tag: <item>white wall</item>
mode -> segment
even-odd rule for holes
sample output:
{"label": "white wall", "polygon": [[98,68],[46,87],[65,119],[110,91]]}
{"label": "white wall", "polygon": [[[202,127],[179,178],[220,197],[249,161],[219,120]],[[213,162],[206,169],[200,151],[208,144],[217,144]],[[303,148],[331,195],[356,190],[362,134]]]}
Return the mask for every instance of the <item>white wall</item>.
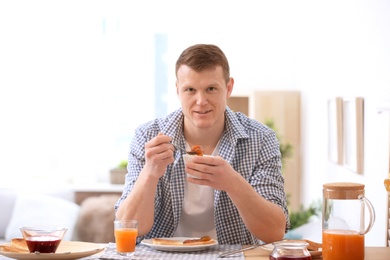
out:
{"label": "white wall", "polygon": [[[366,196],[373,202],[377,215],[376,222],[373,229],[366,237],[366,245],[385,245],[385,239],[386,195],[382,180],[387,177],[389,169],[389,114],[378,114],[377,109],[382,100],[390,101],[390,28],[386,25],[390,24],[390,18],[386,15],[390,10],[390,2],[369,1],[355,1],[343,6],[344,0],[340,4],[332,5],[319,9],[307,18],[311,18],[304,28],[307,34],[302,40],[306,42],[302,49],[302,62],[299,68],[297,84],[303,91],[303,143],[304,158],[303,163],[305,179],[303,184],[304,190],[304,203],[308,204],[314,197],[320,197],[323,182],[344,181],[363,182],[366,186]],[[349,97],[360,96],[365,98],[364,128],[365,164],[363,176],[358,175],[327,160],[326,117],[326,102],[328,98],[335,96]]]}
{"label": "white wall", "polygon": [[[341,1],[337,4],[318,6],[311,15],[305,16],[306,20],[302,41],[300,64],[297,71],[297,85],[303,92],[303,145],[304,157],[303,161],[304,175],[304,203],[308,204],[316,197],[321,197],[322,184],[326,182],[341,181],[350,181],[364,183],[366,187],[366,195],[372,202],[376,210],[377,218],[373,229],[366,237],[366,245],[385,245],[386,203],[386,195],[382,180],[387,177],[389,169],[389,114],[378,114],[377,107],[384,100],[390,101],[390,28],[386,25],[390,24],[390,18],[384,14],[390,12],[390,2],[381,1],[364,2],[360,1],[350,2]],[[365,167],[363,176],[358,175],[327,160],[326,117],[326,102],[328,98],[335,96],[349,97],[360,96],[365,97],[365,126],[364,130],[365,140]]]}
{"label": "white wall", "polygon": [[[387,195],[382,182],[387,176],[389,169],[390,113],[379,114],[377,109],[383,101],[390,103],[390,35],[390,19],[387,15],[390,11],[390,2],[382,1],[342,1],[332,2],[294,1],[278,4],[269,2],[252,5],[237,6],[235,12],[229,12],[222,16],[224,26],[219,27],[214,24],[200,28],[191,26],[197,33],[187,30],[183,33],[170,33],[172,51],[168,64],[173,64],[180,51],[189,45],[200,42],[215,43],[223,48],[230,60],[232,75],[235,79],[235,89],[259,89],[263,90],[274,89],[298,90],[302,91],[302,114],[303,194],[302,203],[307,206],[314,201],[322,198],[322,183],[341,181],[362,183],[366,185],[366,195],[372,202],[376,211],[376,222],[373,228],[366,236],[366,245],[385,245]],[[348,98],[360,96],[365,99],[364,126],[364,161],[364,175],[359,175],[328,160],[327,123],[327,100],[337,96]],[[239,22],[234,18],[241,10],[246,15]],[[215,29],[215,34],[210,33],[210,27]],[[171,77],[172,87],[175,79]],[[174,89],[171,96],[174,100]]]}
{"label": "white wall", "polygon": [[[366,184],[366,196],[372,200],[377,213],[376,225],[366,238],[366,245],[385,245],[385,210],[386,204],[383,180],[387,175],[389,162],[389,114],[378,114],[376,108],[379,102],[390,99],[390,2],[385,0],[295,1],[201,0],[194,2],[173,0],[167,1],[17,1],[0,2],[0,104],[2,125],[0,138],[1,176],[7,173],[15,180],[44,172],[43,176],[65,181],[70,178],[70,172],[88,180],[105,176],[120,152],[126,153],[126,147],[116,147],[119,138],[127,138],[135,123],[151,117],[150,111],[137,113],[138,103],[149,104],[153,83],[153,37],[155,33],[167,33],[170,47],[165,60],[170,67],[169,83],[172,87],[169,104],[171,110],[178,106],[174,90],[174,62],[181,51],[189,45],[200,42],[215,43],[225,51],[231,63],[231,71],[236,83],[235,89],[273,89],[300,90],[302,94],[303,186],[303,203],[307,205],[317,198],[321,198],[322,183],[337,181],[354,181]],[[363,96],[365,100],[365,174],[360,176],[328,161],[327,150],[327,99],[335,96]],[[39,103],[34,102],[43,94],[49,98]],[[82,109],[80,113],[74,113],[73,104]],[[63,148],[59,154],[52,152],[57,147]],[[107,24],[102,35],[102,20]],[[74,118],[67,117],[68,111],[73,112]],[[75,139],[65,135],[70,132]]]}

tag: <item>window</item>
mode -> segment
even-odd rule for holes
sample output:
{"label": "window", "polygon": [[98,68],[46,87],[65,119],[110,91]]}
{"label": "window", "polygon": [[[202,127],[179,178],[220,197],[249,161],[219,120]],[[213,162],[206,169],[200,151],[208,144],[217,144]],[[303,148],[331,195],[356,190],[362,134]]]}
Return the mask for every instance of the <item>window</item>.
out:
{"label": "window", "polygon": [[2,186],[12,183],[33,181],[82,182],[105,181],[109,179],[109,169],[127,157],[128,147],[132,133],[139,124],[155,117],[156,105],[163,106],[154,99],[155,93],[154,66],[156,58],[155,46],[159,38],[152,32],[141,32],[130,27],[130,22],[122,19],[120,15],[113,15],[109,9],[96,10],[92,2],[69,1],[25,2],[21,6],[19,1],[8,1],[7,5],[3,8],[2,17],[8,26],[2,32],[1,56],[2,74],[0,81],[1,88],[0,99],[1,118],[0,153],[1,158],[0,171],[2,176],[7,176],[2,182]]}

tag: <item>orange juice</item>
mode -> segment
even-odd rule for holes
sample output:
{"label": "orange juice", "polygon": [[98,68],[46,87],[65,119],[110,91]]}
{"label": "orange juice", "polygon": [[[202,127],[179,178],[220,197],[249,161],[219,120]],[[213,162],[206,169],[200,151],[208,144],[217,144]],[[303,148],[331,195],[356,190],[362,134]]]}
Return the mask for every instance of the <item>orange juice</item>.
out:
{"label": "orange juice", "polygon": [[360,235],[358,232],[349,230],[324,230],[322,234],[322,255],[324,260],[344,260],[348,259],[359,260],[364,260],[364,235]]}
{"label": "orange juice", "polygon": [[121,228],[119,229],[115,229],[114,233],[115,235],[116,244],[117,252],[124,253],[131,252],[135,252],[137,233],[137,229],[133,228]]}

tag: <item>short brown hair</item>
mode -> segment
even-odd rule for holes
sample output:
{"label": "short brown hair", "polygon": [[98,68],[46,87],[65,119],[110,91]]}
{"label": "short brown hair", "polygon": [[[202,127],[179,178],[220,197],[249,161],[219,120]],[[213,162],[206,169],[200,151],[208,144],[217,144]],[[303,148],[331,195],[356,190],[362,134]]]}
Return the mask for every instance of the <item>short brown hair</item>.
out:
{"label": "short brown hair", "polygon": [[181,65],[187,65],[192,69],[198,72],[207,69],[214,68],[218,66],[222,67],[223,72],[226,82],[228,82],[230,77],[230,70],[228,60],[223,52],[218,46],[210,44],[198,44],[191,46],[184,50],[179,57],[176,63],[176,77],[178,70]]}

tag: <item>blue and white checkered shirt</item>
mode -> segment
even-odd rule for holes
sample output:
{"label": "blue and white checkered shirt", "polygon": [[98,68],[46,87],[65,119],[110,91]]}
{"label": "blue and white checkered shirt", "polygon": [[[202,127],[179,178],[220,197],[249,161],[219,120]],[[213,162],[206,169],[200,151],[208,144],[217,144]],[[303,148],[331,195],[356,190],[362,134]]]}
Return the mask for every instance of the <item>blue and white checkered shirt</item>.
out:
{"label": "blue and white checkered shirt", "polygon": [[[286,232],[289,226],[289,222],[286,198],[284,190],[284,179],[281,172],[281,156],[279,148],[279,143],[273,130],[255,120],[251,119],[239,112],[233,112],[227,106],[226,113],[225,129],[220,141],[220,147],[218,155],[222,157],[230,163],[234,169],[244,177],[258,193],[266,199],[280,206],[284,211],[286,218]],[[176,150],[174,155],[175,161],[168,166],[166,172],[159,180],[155,197],[154,223],[149,233],[139,239],[158,237],[172,237],[178,225],[183,203],[185,179],[186,177],[182,155],[182,151]],[[132,189],[145,163],[145,144],[161,132],[172,137],[172,142],[179,147],[185,147],[185,141],[183,133],[183,116],[181,108],[163,118],[156,119],[142,125],[137,128],[129,150],[128,169],[125,186],[122,196],[115,205],[116,210]],[[214,215],[218,242],[222,244],[240,244],[245,245],[257,243],[257,241],[246,227],[235,205],[225,191],[215,190],[214,195],[215,217]]]}

